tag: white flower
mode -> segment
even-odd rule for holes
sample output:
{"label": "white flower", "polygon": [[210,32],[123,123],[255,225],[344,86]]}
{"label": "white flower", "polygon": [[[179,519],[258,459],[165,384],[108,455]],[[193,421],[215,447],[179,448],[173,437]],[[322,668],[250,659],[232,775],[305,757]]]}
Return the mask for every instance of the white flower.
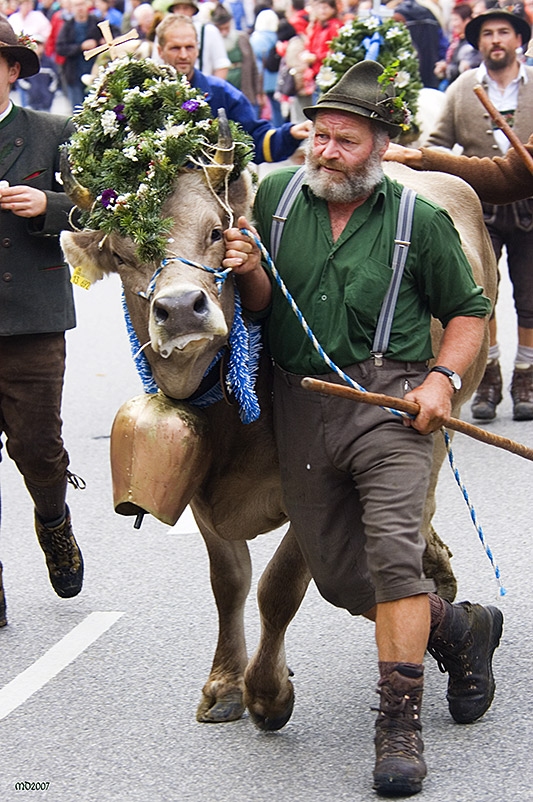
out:
{"label": "white flower", "polygon": [[408,85],[410,80],[410,74],[406,70],[402,70],[398,72],[394,82],[398,88],[402,88]]}
{"label": "white flower", "polygon": [[396,54],[396,58],[401,62],[402,61],[407,60],[413,57],[413,54],[407,50],[401,50]]}
{"label": "white flower", "polygon": [[334,70],[330,67],[322,65],[317,76],[317,81],[318,85],[322,88],[327,88],[333,85],[337,80],[337,75]]}
{"label": "white flower", "polygon": [[135,146],[126,147],[123,151],[124,156],[129,159],[133,161],[138,161],[137,152]]}
{"label": "white flower", "polygon": [[117,118],[115,112],[111,110],[106,110],[108,111],[103,112],[100,119],[102,128],[105,134],[112,134],[118,131],[118,125]]}
{"label": "white flower", "polygon": [[197,123],[196,124],[196,128],[200,128],[201,129],[206,130],[210,129],[211,125],[211,121],[209,120],[202,120]]}
{"label": "white flower", "polygon": [[397,26],[394,26],[387,31],[385,35],[386,40],[387,39],[391,39],[396,37],[397,36],[402,34],[402,29]]}
{"label": "white flower", "polygon": [[334,62],[337,63],[341,63],[345,60],[346,56],[343,52],[338,51],[338,52],[331,53],[329,56],[329,60]]}
{"label": "white flower", "polygon": [[367,29],[373,29],[375,30],[381,26],[381,22],[380,19],[374,16],[371,16],[362,22]]}
{"label": "white flower", "polygon": [[149,185],[145,183],[140,183],[137,192],[138,195],[142,195],[148,193],[150,189]]}

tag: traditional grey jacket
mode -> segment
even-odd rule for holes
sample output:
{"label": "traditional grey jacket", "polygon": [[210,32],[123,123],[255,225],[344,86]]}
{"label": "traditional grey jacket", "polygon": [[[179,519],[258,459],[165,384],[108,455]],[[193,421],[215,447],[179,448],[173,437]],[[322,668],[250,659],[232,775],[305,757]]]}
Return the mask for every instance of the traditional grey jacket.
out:
{"label": "traditional grey jacket", "polygon": [[[435,129],[425,143],[427,147],[443,147],[451,149],[457,142],[463,147],[465,156],[493,157],[502,155],[493,133],[490,116],[473,92],[473,87],[479,83],[477,69],[471,69],[461,74],[448,88],[445,94],[446,100],[445,105]],[[522,142],[526,144],[533,129],[533,67],[525,67],[528,82],[520,81],[517,107],[514,117],[513,130]],[[483,88],[487,91],[486,83]]]}
{"label": "traditional grey jacket", "polygon": [[76,325],[70,273],[59,246],[59,235],[62,230],[70,228],[68,217],[72,205],[55,177],[59,167],[59,146],[69,138],[74,127],[68,118],[13,106],[11,112],[0,124],[0,180],[7,180],[11,186],[28,185],[44,191],[47,197],[47,208],[45,214],[36,218],[20,217],[7,210],[0,210],[0,336],[39,333],[61,332]]}

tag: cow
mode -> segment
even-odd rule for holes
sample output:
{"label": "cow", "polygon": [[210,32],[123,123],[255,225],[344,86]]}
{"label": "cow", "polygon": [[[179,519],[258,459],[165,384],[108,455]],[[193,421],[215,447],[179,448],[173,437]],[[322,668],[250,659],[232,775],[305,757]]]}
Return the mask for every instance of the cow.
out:
{"label": "cow", "polygon": [[[199,722],[223,722],[238,719],[247,707],[254,723],[263,730],[277,730],[289,720],[295,698],[284,651],[284,635],[304,596],[311,577],[290,526],[258,583],[258,602],[261,618],[261,640],[253,657],[248,662],[243,622],[243,609],[250,586],[251,568],[247,541],[282,526],[287,520],[283,505],[272,423],[271,394],[271,364],[262,356],[256,386],[261,408],[260,419],[246,425],[241,422],[237,408],[221,400],[203,411],[209,423],[210,455],[204,476],[191,499],[191,507],[209,554],[212,587],[219,615],[219,634],[212,666],[197,713]],[[68,262],[96,279],[115,271],[120,275],[131,320],[140,344],[151,344],[144,350],[161,393],[173,399],[188,399],[197,389],[208,366],[226,342],[235,307],[231,280],[225,282],[219,295],[213,273],[172,258],[161,265],[140,262],[132,241],[115,233],[83,230],[62,233],[61,243]],[[204,181],[200,170],[183,169],[178,174],[172,195],[163,203],[162,214],[173,219],[170,237],[172,255],[218,270],[224,257],[223,230],[228,227],[227,213],[214,196],[218,180]],[[471,188],[455,176],[415,172],[400,164],[386,164],[387,174],[447,208],[458,229],[477,282],[481,284],[493,302],[496,290],[496,264],[477,197]],[[444,439],[436,434],[432,480],[428,494],[423,527],[427,542],[425,572],[435,580],[439,594],[451,601],[455,597],[456,584],[450,564],[450,553],[432,528],[437,478],[445,453]],[[245,172],[229,185],[228,199],[235,221],[240,215],[250,216],[253,188]],[[476,360],[464,377],[462,390],[453,397],[453,414],[457,416],[464,401],[473,393],[483,374],[488,345],[486,341]],[[65,188],[74,200],[84,196],[84,190],[66,170],[64,177]],[[435,320],[432,330],[435,354],[442,330]],[[149,300],[146,290],[152,283]]]}

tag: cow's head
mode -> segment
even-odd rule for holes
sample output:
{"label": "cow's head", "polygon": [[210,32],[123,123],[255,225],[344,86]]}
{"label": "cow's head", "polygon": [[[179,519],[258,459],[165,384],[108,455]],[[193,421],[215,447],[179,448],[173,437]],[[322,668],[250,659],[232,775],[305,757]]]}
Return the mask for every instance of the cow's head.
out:
{"label": "cow's head", "polygon": [[[111,272],[118,272],[121,278],[132,323],[141,345],[150,344],[144,351],[150,364],[157,384],[165,394],[178,399],[188,398],[197,388],[208,366],[227,339],[233,316],[234,304],[232,279],[226,281],[219,293],[213,274],[171,258],[182,257],[214,269],[220,269],[225,250],[223,232],[230,222],[223,204],[228,201],[235,220],[241,215],[249,215],[252,197],[251,180],[246,171],[228,185],[226,195],[224,179],[232,152],[228,142],[229,128],[220,126],[218,161],[227,163],[220,168],[212,166],[207,174],[201,169],[182,169],[176,179],[173,192],[162,207],[162,215],[173,220],[168,240],[168,260],[163,265],[140,261],[133,241],[114,232],[107,235],[100,231],[62,232],[61,244],[69,264],[94,281]],[[77,205],[91,204],[92,200],[67,171],[62,175],[66,191]]]}

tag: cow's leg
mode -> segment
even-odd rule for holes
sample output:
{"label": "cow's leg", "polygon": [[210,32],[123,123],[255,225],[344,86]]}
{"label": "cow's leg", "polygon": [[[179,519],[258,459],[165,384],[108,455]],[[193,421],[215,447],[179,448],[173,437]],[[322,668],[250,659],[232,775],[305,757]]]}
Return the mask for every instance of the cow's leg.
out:
{"label": "cow's leg", "polygon": [[209,555],[211,584],[217,608],[219,621],[219,636],[210,674],[202,692],[202,700],[197,711],[197,721],[207,723],[220,723],[239,719],[244,711],[243,693],[244,685],[243,676],[247,661],[243,615],[245,602],[250,588],[251,578],[251,565],[249,551],[246,541],[226,541],[208,532],[202,531]]}
{"label": "cow's leg", "polygon": [[291,716],[294,702],[294,690],[289,678],[289,672],[286,662],[284,640],[286,629],[300,606],[311,578],[309,571],[291,528],[289,529],[261,577],[258,587],[258,600],[261,617],[261,636],[259,645],[245,672],[245,703],[255,724],[262,730],[277,730],[284,726]]}
{"label": "cow's leg", "polygon": [[450,562],[451,552],[435,531],[431,523],[436,507],[435,495],[439,472],[446,455],[446,448],[444,439],[441,433],[437,432],[435,436],[432,471],[424,511],[422,527],[422,532],[426,540],[426,548],[423,560],[424,574],[435,581],[437,594],[452,603],[457,593],[457,583]]}

